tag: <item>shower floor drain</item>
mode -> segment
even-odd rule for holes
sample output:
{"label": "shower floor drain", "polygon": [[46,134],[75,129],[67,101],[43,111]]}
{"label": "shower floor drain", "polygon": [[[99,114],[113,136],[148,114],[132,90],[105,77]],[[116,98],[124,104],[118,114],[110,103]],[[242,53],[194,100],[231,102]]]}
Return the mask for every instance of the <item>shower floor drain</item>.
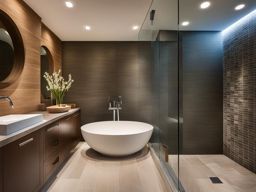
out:
{"label": "shower floor drain", "polygon": [[222,184],[223,182],[217,177],[210,177],[211,182],[214,184]]}

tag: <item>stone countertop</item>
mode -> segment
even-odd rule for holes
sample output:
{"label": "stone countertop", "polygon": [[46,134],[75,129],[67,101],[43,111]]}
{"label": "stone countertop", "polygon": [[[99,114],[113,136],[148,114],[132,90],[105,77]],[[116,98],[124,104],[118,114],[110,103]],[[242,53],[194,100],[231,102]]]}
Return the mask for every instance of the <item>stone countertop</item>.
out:
{"label": "stone countertop", "polygon": [[44,127],[58,120],[75,113],[76,112],[77,112],[81,109],[79,108],[74,108],[76,109],[72,109],[67,112],[63,113],[49,113],[46,111],[40,111],[29,113],[32,114],[42,114],[44,119],[42,122],[38,123],[23,129],[11,134],[7,135],[0,135],[0,148],[23,137]]}

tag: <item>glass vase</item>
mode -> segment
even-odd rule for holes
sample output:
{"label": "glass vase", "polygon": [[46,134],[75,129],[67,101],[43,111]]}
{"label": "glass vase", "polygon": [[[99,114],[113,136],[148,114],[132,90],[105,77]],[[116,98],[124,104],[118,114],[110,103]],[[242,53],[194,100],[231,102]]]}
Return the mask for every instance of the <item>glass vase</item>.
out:
{"label": "glass vase", "polygon": [[63,105],[63,96],[62,95],[58,95],[55,97],[56,103],[57,106],[61,106],[62,103]]}

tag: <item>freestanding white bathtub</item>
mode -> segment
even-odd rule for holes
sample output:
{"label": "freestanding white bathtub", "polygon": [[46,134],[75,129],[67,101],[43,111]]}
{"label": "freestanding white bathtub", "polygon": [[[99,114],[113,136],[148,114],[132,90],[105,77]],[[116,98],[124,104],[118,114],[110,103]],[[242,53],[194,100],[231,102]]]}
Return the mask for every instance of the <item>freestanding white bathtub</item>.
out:
{"label": "freestanding white bathtub", "polygon": [[153,130],[153,126],[149,124],[140,122],[130,121],[101,121],[103,122],[98,122],[86,124],[81,127],[82,134],[84,138],[88,145],[96,151],[105,155],[114,156],[123,156],[132,154],[142,149],[148,142],[152,134]]}

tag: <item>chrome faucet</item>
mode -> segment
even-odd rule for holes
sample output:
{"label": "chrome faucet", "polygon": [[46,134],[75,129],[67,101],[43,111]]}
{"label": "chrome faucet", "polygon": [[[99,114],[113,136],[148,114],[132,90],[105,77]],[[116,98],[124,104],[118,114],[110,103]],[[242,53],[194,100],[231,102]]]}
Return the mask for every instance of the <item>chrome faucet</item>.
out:
{"label": "chrome faucet", "polygon": [[120,96],[118,96],[116,103],[117,119],[118,122],[120,119],[119,117],[121,116],[118,114],[120,114],[119,111],[123,109],[121,108],[122,102],[122,97]]}
{"label": "chrome faucet", "polygon": [[14,108],[14,105],[12,99],[8,96],[0,96],[0,100],[7,100],[8,101],[10,106],[13,108]]}
{"label": "chrome faucet", "polygon": [[109,106],[108,110],[113,111],[113,121],[119,121],[120,119],[120,110],[122,110],[122,106],[121,108],[122,102],[122,97],[120,96],[116,97],[118,98],[110,99],[109,97]]}

